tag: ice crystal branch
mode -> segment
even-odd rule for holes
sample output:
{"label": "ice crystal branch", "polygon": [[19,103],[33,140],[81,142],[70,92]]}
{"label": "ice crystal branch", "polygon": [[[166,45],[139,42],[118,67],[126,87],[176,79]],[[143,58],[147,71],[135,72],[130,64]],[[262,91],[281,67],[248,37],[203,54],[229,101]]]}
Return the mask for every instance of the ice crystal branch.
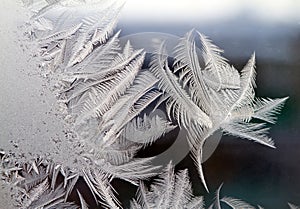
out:
{"label": "ice crystal branch", "polygon": [[[187,130],[188,134],[188,139],[194,160],[199,172],[200,177],[206,189],[208,189],[205,182],[201,164],[202,160],[203,146],[205,140],[217,130],[221,129],[224,133],[254,141],[270,147],[274,148],[274,142],[267,135],[268,128],[266,128],[264,123],[254,123],[250,121],[253,118],[272,123],[276,120],[275,114],[280,110],[287,98],[277,99],[255,99],[255,54],[253,54],[248,62],[243,69],[239,72],[233,67],[228,64],[226,59],[221,54],[223,51],[215,45],[204,34],[197,33],[202,46],[202,56],[205,66],[201,68],[199,56],[196,49],[194,30],[192,30],[183,37],[175,48],[175,57],[173,73],[169,68],[164,44],[163,43],[153,57],[150,70],[159,80],[158,86],[164,93],[168,99],[166,102],[168,115],[173,117],[181,127]],[[175,73],[180,74],[177,77]]]}

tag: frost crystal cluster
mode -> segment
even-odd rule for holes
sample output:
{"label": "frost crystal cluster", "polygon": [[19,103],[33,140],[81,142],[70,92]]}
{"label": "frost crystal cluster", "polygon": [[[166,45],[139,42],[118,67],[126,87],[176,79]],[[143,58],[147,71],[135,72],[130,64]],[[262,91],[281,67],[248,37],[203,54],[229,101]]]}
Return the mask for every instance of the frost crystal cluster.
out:
{"label": "frost crystal cluster", "polygon": [[[199,174],[199,180],[208,191],[201,164],[204,144],[207,138],[220,129],[227,134],[250,140],[274,148],[274,142],[267,135],[266,123],[276,123],[275,115],[279,112],[287,98],[273,99],[255,97],[255,55],[253,54],[242,70],[238,72],[222,55],[223,51],[204,35],[196,31],[192,30],[178,40],[177,46],[173,49],[174,57],[167,56],[166,43],[162,42],[152,55],[150,63],[145,62],[146,52],[142,49],[135,49],[129,41],[123,45],[119,41],[120,31],[115,30],[118,16],[123,5],[119,1],[73,0],[22,0],[32,15],[26,25],[26,34],[28,38],[28,47],[36,53],[39,64],[36,70],[50,80],[49,87],[57,97],[57,105],[65,124],[66,136],[58,140],[56,147],[58,153],[71,149],[68,159],[64,160],[48,150],[46,144],[42,150],[34,151],[34,144],[30,144],[31,153],[23,153],[18,149],[1,151],[1,187],[2,197],[11,198],[16,208],[89,208],[89,204],[81,190],[75,186],[83,179],[100,208],[124,208],[118,199],[110,181],[116,178],[124,180],[138,186],[137,198],[131,201],[131,208],[204,208],[203,197],[194,197],[187,169],[174,173],[172,162],[160,172],[161,167],[150,164],[154,158],[136,158],[136,152],[161,139],[163,135],[178,127],[187,131],[187,138],[191,153]],[[221,208],[223,203],[233,208],[256,208],[240,200],[229,197],[221,197],[219,188],[214,203],[208,208]],[[167,119],[151,113],[148,107],[165,108]],[[158,180],[148,188],[142,181],[157,175]],[[69,197],[74,191],[79,201],[74,203]],[[297,208],[290,203],[291,208]]]}

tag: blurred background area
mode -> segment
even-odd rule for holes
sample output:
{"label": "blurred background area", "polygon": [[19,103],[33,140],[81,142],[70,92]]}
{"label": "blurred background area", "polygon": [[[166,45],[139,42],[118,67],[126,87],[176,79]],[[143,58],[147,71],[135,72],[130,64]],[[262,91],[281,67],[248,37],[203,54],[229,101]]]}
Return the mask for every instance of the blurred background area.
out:
{"label": "blurred background area", "polygon": [[[186,157],[182,162],[177,165],[177,169],[182,169],[189,166],[196,196],[205,194],[207,200],[212,200],[216,190],[223,181],[223,187],[221,191],[221,195],[231,196],[245,200],[254,205],[258,204],[267,208],[288,208],[287,201],[300,206],[300,78],[300,0],[278,0],[274,1],[260,0],[247,1],[237,0],[226,0],[222,1],[214,0],[154,0],[148,1],[128,0],[123,9],[118,26],[122,30],[121,36],[145,32],[156,32],[173,34],[181,37],[187,32],[193,28],[210,37],[216,45],[225,50],[224,55],[237,69],[241,69],[246,64],[252,53],[256,53],[257,76],[256,80],[257,86],[256,93],[258,97],[268,97],[272,98],[289,96],[290,97],[282,111],[276,124],[270,126],[270,136],[274,139],[277,149],[271,149],[250,141],[224,135],[215,153],[203,165],[206,179],[211,192],[207,195],[197,176],[195,169],[190,158]],[[119,191],[126,198],[126,192]]]}

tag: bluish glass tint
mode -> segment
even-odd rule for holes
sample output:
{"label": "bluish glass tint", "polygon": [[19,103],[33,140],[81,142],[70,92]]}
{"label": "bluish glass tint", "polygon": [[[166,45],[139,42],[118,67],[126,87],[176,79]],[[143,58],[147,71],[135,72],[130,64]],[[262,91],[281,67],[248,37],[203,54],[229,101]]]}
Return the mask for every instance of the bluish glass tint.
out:
{"label": "bluish glass tint", "polygon": [[[266,208],[287,208],[287,202],[291,202],[299,205],[300,195],[300,142],[299,138],[300,106],[300,16],[298,12],[300,8],[298,1],[270,1],[246,3],[242,1],[224,1],[235,7],[231,8],[227,6],[223,7],[222,15],[217,13],[221,11],[218,7],[215,14],[206,13],[198,15],[200,19],[195,19],[193,5],[185,5],[184,1],[180,1],[184,6],[181,10],[173,11],[168,11],[164,14],[153,11],[153,17],[149,18],[148,13],[124,14],[124,18],[119,20],[119,28],[122,29],[121,37],[137,33],[150,32],[167,33],[182,37],[185,33],[194,28],[212,39],[216,45],[225,50],[224,56],[240,71],[255,50],[256,56],[257,83],[256,96],[261,97],[290,97],[279,116],[278,121],[275,125],[270,125],[270,136],[275,140],[276,149],[271,149],[249,141],[228,136],[223,136],[221,142],[213,155],[203,165],[206,178],[211,191],[215,191],[223,181],[224,183],[221,193],[243,199],[255,206],[259,204]],[[197,176],[197,171],[190,168],[195,195],[203,195],[205,192]],[[179,169],[188,166],[192,168],[191,158],[187,157],[177,166]],[[197,1],[197,8],[202,3],[204,8],[207,1]],[[174,6],[170,6],[173,2],[168,2],[171,10]],[[157,3],[158,11],[162,10]],[[190,11],[190,16],[186,15]]]}

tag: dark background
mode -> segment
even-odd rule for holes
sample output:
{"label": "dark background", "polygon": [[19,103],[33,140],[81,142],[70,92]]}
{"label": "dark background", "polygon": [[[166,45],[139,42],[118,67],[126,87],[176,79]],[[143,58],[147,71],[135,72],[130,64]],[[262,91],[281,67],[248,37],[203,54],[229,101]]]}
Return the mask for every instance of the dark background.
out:
{"label": "dark background", "polygon": [[[300,90],[300,21],[293,19],[286,21],[262,21],[250,15],[240,15],[228,19],[219,19],[212,22],[195,21],[179,23],[161,20],[156,22],[126,21],[120,19],[118,27],[122,29],[121,36],[144,32],[159,32],[182,36],[192,28],[194,28],[211,38],[216,45],[225,50],[224,56],[238,69],[242,69],[254,51],[256,55],[257,85],[256,96],[273,98],[289,96],[290,97],[279,116],[278,121],[275,125],[270,125],[270,135],[275,142],[277,149],[272,149],[250,141],[229,136],[223,136],[221,141],[213,155],[203,165],[204,172],[210,193],[206,193],[199,179],[195,168],[189,155],[175,167],[178,169],[189,168],[191,178],[195,195],[204,195],[207,207],[214,198],[214,193],[221,183],[224,183],[221,192],[221,196],[230,196],[242,199],[253,205],[260,205],[266,208],[288,208],[287,201],[300,206],[300,134],[299,130]],[[128,198],[135,194],[135,187],[119,181],[114,181],[115,186],[122,202],[128,203]]]}

